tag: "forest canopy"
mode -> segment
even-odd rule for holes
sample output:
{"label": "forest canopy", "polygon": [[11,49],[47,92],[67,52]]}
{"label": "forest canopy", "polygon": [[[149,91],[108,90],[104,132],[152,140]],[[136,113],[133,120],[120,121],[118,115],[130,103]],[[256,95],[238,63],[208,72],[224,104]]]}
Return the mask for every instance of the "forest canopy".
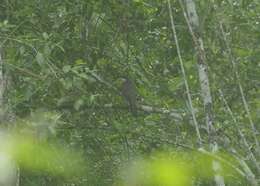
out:
{"label": "forest canopy", "polygon": [[222,186],[227,185],[259,185],[260,175],[260,114],[260,31],[260,2],[256,0],[213,0],[209,1],[183,0],[62,0],[2,0],[0,6],[0,162],[0,185],[9,186],[25,185],[30,186],[41,185],[56,186],[75,185],[92,186],[105,185],[144,186],[161,185],[165,186],[214,185]]}

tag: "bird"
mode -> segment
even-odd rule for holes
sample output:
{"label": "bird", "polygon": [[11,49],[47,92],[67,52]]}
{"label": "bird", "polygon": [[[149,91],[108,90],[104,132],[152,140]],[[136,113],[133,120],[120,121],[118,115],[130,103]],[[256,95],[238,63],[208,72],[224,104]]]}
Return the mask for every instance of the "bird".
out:
{"label": "bird", "polygon": [[132,114],[135,116],[137,116],[137,92],[136,87],[133,81],[127,77],[125,77],[124,76],[123,81],[121,88],[121,92],[122,96],[126,101]]}

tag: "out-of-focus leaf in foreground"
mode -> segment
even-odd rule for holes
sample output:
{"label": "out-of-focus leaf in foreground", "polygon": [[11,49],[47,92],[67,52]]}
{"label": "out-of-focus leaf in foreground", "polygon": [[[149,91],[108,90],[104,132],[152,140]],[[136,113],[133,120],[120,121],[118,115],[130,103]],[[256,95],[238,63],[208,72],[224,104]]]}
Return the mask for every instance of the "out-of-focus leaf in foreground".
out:
{"label": "out-of-focus leaf in foreground", "polygon": [[66,178],[77,176],[79,176],[85,172],[85,165],[86,163],[80,154],[72,151],[73,150],[68,150],[63,147],[59,145],[49,144],[46,142],[40,142],[31,136],[24,136],[16,133],[12,134],[6,135],[4,139],[0,141],[0,153],[5,154],[9,157],[21,167],[30,171],[42,171],[50,174],[54,176],[60,176]]}
{"label": "out-of-focus leaf in foreground", "polygon": [[157,185],[161,186],[187,186],[191,185],[191,170],[189,170],[189,165],[184,162],[177,159],[170,159],[166,156],[161,156],[160,158],[150,159],[146,159],[138,160],[127,168],[124,176],[124,184],[122,185],[129,186],[134,186],[138,185],[147,186],[153,186]]}
{"label": "out-of-focus leaf in foreground", "polygon": [[161,153],[153,155],[152,158],[144,158],[140,160],[136,160],[129,165],[123,168],[123,185],[121,182],[120,185],[129,186],[140,186],[138,185],[147,186],[189,186],[193,185],[194,181],[199,180],[203,181],[212,180],[216,174],[213,170],[213,165],[216,160],[221,165],[222,169],[218,174],[222,175],[228,182],[232,182],[235,180],[230,178],[236,177],[236,180],[241,179],[241,175],[235,169],[238,165],[231,156],[224,153],[219,153],[214,155],[210,153],[194,152],[173,152],[169,155],[168,153]]}

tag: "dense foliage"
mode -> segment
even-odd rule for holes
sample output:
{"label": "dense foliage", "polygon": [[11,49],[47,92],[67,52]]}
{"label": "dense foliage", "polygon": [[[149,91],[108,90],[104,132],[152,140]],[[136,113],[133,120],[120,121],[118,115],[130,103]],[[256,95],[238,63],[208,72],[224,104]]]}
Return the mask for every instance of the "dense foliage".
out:
{"label": "dense foliage", "polygon": [[[6,104],[16,118],[27,118],[38,110],[58,113],[60,117],[55,126],[55,140],[68,147],[78,149],[89,162],[89,170],[84,178],[73,180],[63,180],[37,172],[29,172],[21,170],[21,185],[64,185],[69,182],[86,185],[113,185],[117,179],[119,167],[140,155],[149,156],[157,151],[168,151],[173,148],[177,151],[193,151],[198,148],[197,138],[191,117],[191,111],[187,96],[176,47],[172,32],[167,1],[161,0],[73,0],[2,0],[0,6],[0,39],[4,64],[4,72],[8,78],[7,90],[5,94]],[[228,152],[245,161],[258,180],[260,173],[250,156],[251,151],[259,161],[260,156],[255,145],[247,113],[242,99],[245,98],[250,110],[252,120],[259,132],[260,84],[260,39],[259,34],[260,2],[256,0],[216,1],[195,1],[200,21],[200,27],[204,44],[213,103],[214,122],[220,151]],[[206,128],[197,67],[195,47],[179,1],[172,1],[173,14],[179,43],[195,112],[203,140],[203,147],[208,148],[208,134]],[[122,77],[128,77],[135,84],[138,94],[137,102],[138,106],[136,116],[131,113],[125,100],[121,94]],[[243,133],[249,144],[249,150],[244,144],[239,134],[238,129]],[[244,95],[240,95],[239,84],[243,87]],[[232,61],[236,62],[236,66],[232,65]],[[226,111],[228,106],[232,112]],[[234,185],[246,184],[242,182]]]}

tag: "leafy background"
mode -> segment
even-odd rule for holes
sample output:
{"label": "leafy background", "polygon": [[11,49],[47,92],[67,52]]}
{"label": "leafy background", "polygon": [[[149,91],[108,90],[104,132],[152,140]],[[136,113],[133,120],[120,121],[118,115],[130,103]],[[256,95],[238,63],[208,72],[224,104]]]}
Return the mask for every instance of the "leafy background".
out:
{"label": "leafy background", "polygon": [[[59,121],[55,126],[55,140],[71,148],[77,148],[90,162],[86,183],[79,179],[73,183],[87,185],[113,185],[118,174],[118,170],[121,165],[140,155],[149,156],[157,151],[167,151],[172,148],[179,150],[187,150],[184,146],[197,147],[194,127],[190,123],[191,118],[182,75],[172,34],[167,4],[164,0],[144,1],[90,0],[47,0],[43,1],[23,0],[2,0],[0,7],[0,38],[3,51],[4,69],[9,79],[5,96],[8,109],[18,118],[26,118],[38,110],[60,113]],[[254,154],[255,150],[250,127],[238,88],[237,80],[221,32],[219,23],[221,22],[226,32],[248,103],[250,107],[252,118],[259,130],[259,112],[260,58],[259,33],[260,3],[256,0],[218,1],[196,1],[209,69],[210,86],[213,97],[215,120],[221,151],[234,151],[244,158],[248,157],[247,149],[243,145],[235,126],[239,126],[248,140]],[[182,55],[194,106],[203,137],[207,146],[207,134],[204,124],[204,112],[200,92],[194,46],[179,3],[172,0],[173,13]],[[180,121],[168,114],[138,110],[138,117],[133,117],[119,93],[121,76],[127,76],[134,80],[138,91],[139,103],[157,108],[173,109],[184,118]],[[22,185],[64,185],[70,182],[40,173],[22,171]],[[226,111],[218,91],[220,88],[224,95],[237,120],[236,124]],[[257,175],[254,164],[248,159],[248,164]]]}

